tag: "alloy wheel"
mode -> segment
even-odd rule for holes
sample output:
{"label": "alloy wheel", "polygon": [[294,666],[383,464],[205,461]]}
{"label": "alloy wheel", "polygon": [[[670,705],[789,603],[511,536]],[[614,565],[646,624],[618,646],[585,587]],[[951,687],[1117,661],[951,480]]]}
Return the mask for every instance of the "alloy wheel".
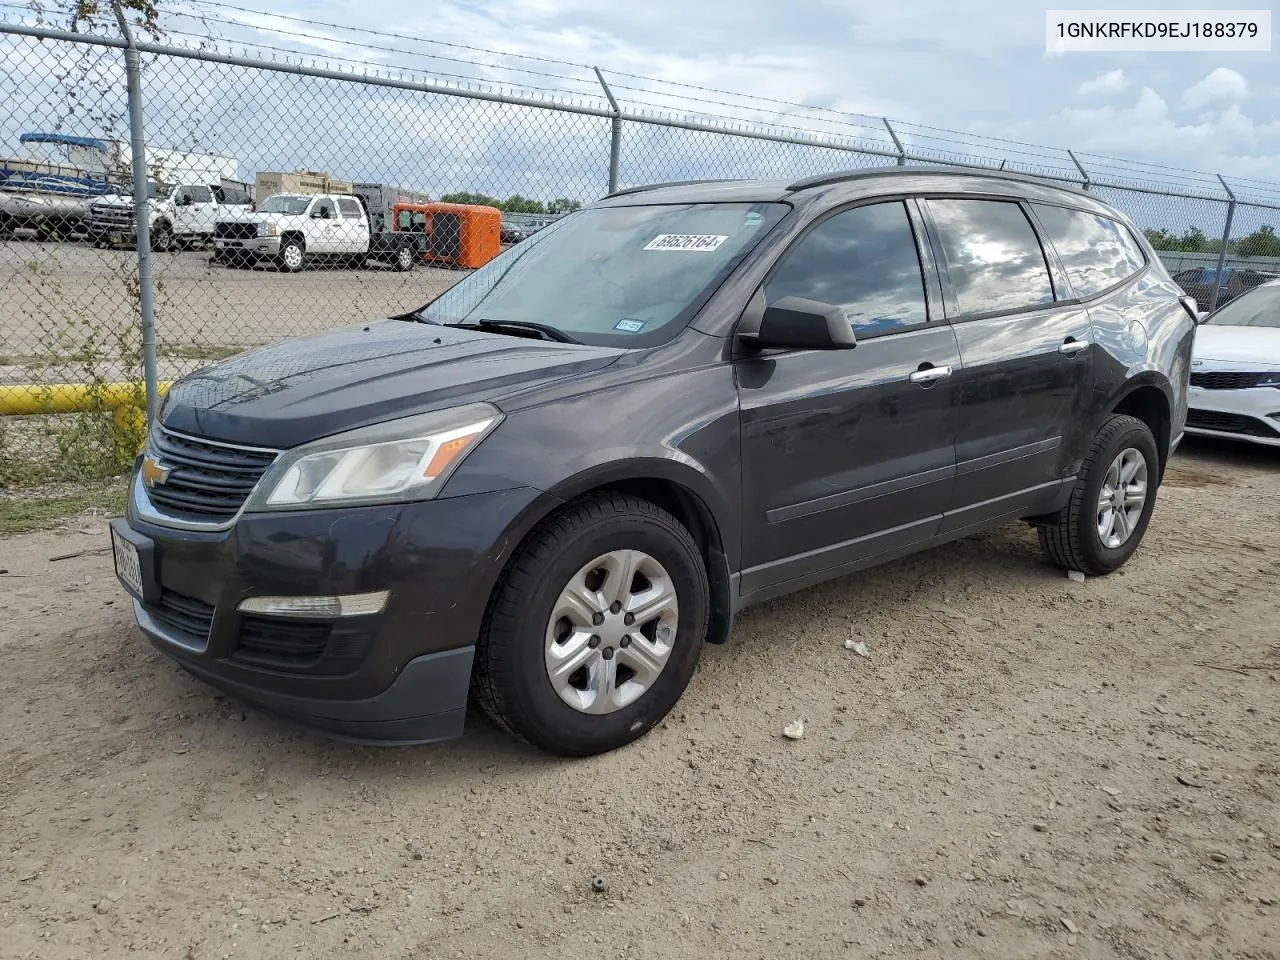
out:
{"label": "alloy wheel", "polygon": [[1148,469],[1146,459],[1140,451],[1131,446],[1121,451],[1113,460],[1104,479],[1098,500],[1097,529],[1102,544],[1109,549],[1117,549],[1131,537],[1142,516],[1148,496]]}

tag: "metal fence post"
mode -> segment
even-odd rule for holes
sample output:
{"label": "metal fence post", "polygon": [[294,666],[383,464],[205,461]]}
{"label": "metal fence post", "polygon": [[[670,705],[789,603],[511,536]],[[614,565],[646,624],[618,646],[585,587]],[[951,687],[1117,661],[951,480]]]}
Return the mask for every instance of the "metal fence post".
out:
{"label": "metal fence post", "polygon": [[158,402],[153,283],[151,255],[146,147],[142,101],[139,53],[130,27],[119,0],[112,0],[112,7],[126,43],[124,51],[130,129],[132,174],[138,272],[139,304],[147,423],[153,423]]}
{"label": "metal fence post", "polygon": [[1223,284],[1222,280],[1228,244],[1230,240],[1233,219],[1236,206],[1236,199],[1233,192],[1222,177],[1218,175],[1219,180],[1229,199],[1221,244],[1218,258],[1213,291],[1210,299],[1209,312],[1213,312],[1217,306],[1221,289]]}
{"label": "metal fence post", "polygon": [[599,82],[609,102],[612,109],[609,170],[608,177],[608,190],[610,194],[618,190],[618,185],[620,154],[622,130],[622,118],[620,108],[602,74],[598,67],[593,67]]}
{"label": "metal fence post", "polygon": [[896,161],[897,165],[902,166],[906,165],[907,161],[906,152],[899,138],[887,117],[882,117],[883,124],[886,128],[897,151],[897,157]]}
{"label": "metal fence post", "polygon": [[1090,178],[1088,173],[1070,149],[1067,149],[1066,152],[1077,168],[1082,178],[1082,189],[1088,191],[1091,183]]}

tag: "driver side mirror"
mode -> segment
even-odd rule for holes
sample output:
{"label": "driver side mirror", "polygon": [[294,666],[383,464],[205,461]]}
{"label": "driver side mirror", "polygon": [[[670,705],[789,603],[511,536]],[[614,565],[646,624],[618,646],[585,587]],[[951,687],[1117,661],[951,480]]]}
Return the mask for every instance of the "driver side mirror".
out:
{"label": "driver side mirror", "polygon": [[805,349],[848,349],[857,346],[856,336],[843,308],[827,303],[789,295],[766,307],[761,315],[758,330],[753,333],[743,332],[740,336],[759,348]]}
{"label": "driver side mirror", "polygon": [[194,201],[193,197],[187,193],[178,197],[176,203],[177,206],[188,206],[193,205]]}

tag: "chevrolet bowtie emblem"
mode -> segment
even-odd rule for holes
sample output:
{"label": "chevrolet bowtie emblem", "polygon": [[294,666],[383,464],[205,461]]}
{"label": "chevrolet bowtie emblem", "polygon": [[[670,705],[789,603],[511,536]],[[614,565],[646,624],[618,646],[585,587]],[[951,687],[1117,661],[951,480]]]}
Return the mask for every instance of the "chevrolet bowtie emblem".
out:
{"label": "chevrolet bowtie emblem", "polygon": [[149,488],[165,484],[170,476],[171,468],[163,465],[152,457],[148,456],[143,459],[141,470],[141,474],[144,484]]}

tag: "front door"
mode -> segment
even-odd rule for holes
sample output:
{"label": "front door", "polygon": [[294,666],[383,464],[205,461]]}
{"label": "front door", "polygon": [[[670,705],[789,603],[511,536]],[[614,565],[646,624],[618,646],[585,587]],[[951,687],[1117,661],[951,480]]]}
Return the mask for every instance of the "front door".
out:
{"label": "front door", "polygon": [[1075,446],[1074,425],[1085,422],[1081,411],[1088,402],[1092,381],[1092,329],[1086,307],[1070,300],[1061,278],[1055,288],[1044,250],[1026,210],[1015,200],[955,198],[930,198],[921,202],[937,241],[945,293],[964,365],[955,378],[957,476],[943,532],[957,531],[1005,516],[1033,514],[1054,508]]}
{"label": "front door", "polygon": [[742,428],[743,535],[742,594],[747,595],[815,579],[934,537],[952,487],[955,465],[951,418],[952,376],[961,364],[955,334],[942,317],[934,278],[927,296],[919,224],[902,201],[862,205],[830,215],[800,237],[773,270],[762,291],[767,303],[792,295],[842,306],[859,338],[856,348],[844,350],[768,350],[736,360]]}
{"label": "front door", "polygon": [[341,229],[336,206],[330,198],[324,197],[314,202],[310,210],[311,226],[307,238],[308,251],[317,254],[327,255],[338,252],[340,245],[340,235]]}

